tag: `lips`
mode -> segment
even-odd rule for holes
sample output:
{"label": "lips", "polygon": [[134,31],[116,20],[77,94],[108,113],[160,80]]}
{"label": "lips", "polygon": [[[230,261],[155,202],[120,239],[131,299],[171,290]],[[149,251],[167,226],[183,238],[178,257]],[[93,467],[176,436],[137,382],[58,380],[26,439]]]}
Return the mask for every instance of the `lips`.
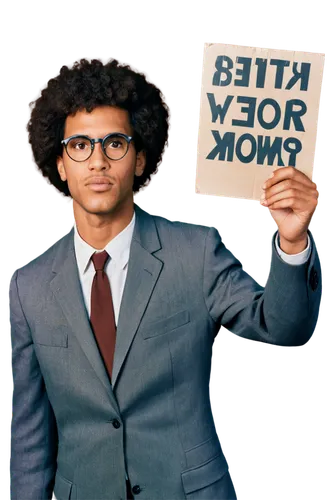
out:
{"label": "lips", "polygon": [[105,183],[101,184],[89,184],[88,187],[91,191],[92,190],[96,192],[101,191],[106,191],[111,190],[112,186],[111,184],[107,183],[108,184]]}
{"label": "lips", "polygon": [[108,178],[104,177],[94,177],[90,179],[89,178],[88,185],[95,184],[93,185],[100,184],[111,184],[110,180]]}

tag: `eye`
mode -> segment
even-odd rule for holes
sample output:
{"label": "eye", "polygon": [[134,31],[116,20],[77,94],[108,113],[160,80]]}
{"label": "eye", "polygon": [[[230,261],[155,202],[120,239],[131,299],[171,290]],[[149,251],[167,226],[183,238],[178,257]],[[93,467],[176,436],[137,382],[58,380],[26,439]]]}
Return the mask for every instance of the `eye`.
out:
{"label": "eye", "polygon": [[78,137],[79,138],[74,138],[69,141],[68,146],[71,149],[69,150],[84,151],[91,148],[90,141],[89,142],[86,138]]}
{"label": "eye", "polygon": [[83,150],[88,147],[87,143],[85,142],[76,141],[72,143],[71,142],[71,146],[74,150],[75,149]]}
{"label": "eye", "polygon": [[108,145],[108,147],[112,147],[112,148],[116,149],[121,146],[121,142],[118,140],[112,140]]}
{"label": "eye", "polygon": [[105,143],[105,147],[109,150],[111,149],[116,150],[126,150],[127,146],[127,142],[126,141],[122,136],[116,135],[115,136],[111,136],[106,139]]}

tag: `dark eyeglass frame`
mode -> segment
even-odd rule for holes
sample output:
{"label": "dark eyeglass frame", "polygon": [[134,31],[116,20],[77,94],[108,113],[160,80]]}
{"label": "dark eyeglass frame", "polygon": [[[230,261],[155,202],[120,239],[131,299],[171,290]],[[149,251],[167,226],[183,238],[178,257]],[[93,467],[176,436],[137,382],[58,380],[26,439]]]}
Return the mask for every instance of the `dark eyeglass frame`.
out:
{"label": "dark eyeglass frame", "polygon": [[[62,140],[61,143],[65,148],[67,154],[73,161],[80,162],[86,161],[90,158],[94,151],[95,143],[102,143],[102,149],[105,155],[110,159],[114,161],[117,161],[123,158],[127,153],[129,149],[130,142],[133,140],[133,136],[129,136],[125,134],[118,132],[108,134],[103,138],[95,138],[93,139],[88,136],[80,134],[73,135],[69,137]],[[89,140],[91,145],[91,151],[89,156],[83,160],[76,160],[69,155],[67,148],[67,146],[70,140],[75,138],[83,138]],[[115,159],[110,157],[106,152],[105,145],[106,140],[114,136],[120,136],[124,138],[127,142],[127,149],[123,156],[119,158]]]}

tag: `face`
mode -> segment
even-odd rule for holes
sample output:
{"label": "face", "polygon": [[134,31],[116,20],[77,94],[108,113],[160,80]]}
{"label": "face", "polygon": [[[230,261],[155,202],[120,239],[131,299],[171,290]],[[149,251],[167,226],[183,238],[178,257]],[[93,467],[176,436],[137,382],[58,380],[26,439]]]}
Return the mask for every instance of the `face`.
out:
{"label": "face", "polygon": [[[73,207],[77,218],[88,214],[105,215],[125,211],[133,207],[133,189],[134,175],[141,176],[145,166],[145,157],[143,151],[136,153],[133,141],[131,141],[126,155],[121,160],[111,160],[104,154],[101,143],[95,143],[95,147],[91,157],[82,162],[76,162],[68,156],[64,147],[62,156],[57,158],[57,166],[60,177],[63,181],[67,181],[69,190],[73,199]],[[64,138],[77,134],[87,135],[91,138],[104,138],[108,133],[120,132],[132,136],[133,130],[126,110],[112,106],[103,106],[95,108],[91,113],[84,111],[79,111],[73,116],[68,116],[65,123]],[[91,183],[93,177],[106,177],[110,183],[102,190],[98,190]]]}

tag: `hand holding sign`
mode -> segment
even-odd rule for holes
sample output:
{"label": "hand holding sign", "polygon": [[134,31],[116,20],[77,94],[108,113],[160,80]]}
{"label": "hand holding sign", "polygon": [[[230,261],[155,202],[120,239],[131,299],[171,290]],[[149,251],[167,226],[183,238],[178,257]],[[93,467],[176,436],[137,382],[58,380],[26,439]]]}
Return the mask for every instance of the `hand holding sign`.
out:
{"label": "hand holding sign", "polygon": [[311,181],[304,173],[292,167],[283,167],[275,170],[272,175],[263,185],[264,193],[261,198],[260,203],[269,208],[272,216],[278,226],[280,239],[280,246],[283,251],[290,254],[298,253],[305,249],[307,245],[307,231],[310,221],[318,203],[318,193],[316,184]]}

